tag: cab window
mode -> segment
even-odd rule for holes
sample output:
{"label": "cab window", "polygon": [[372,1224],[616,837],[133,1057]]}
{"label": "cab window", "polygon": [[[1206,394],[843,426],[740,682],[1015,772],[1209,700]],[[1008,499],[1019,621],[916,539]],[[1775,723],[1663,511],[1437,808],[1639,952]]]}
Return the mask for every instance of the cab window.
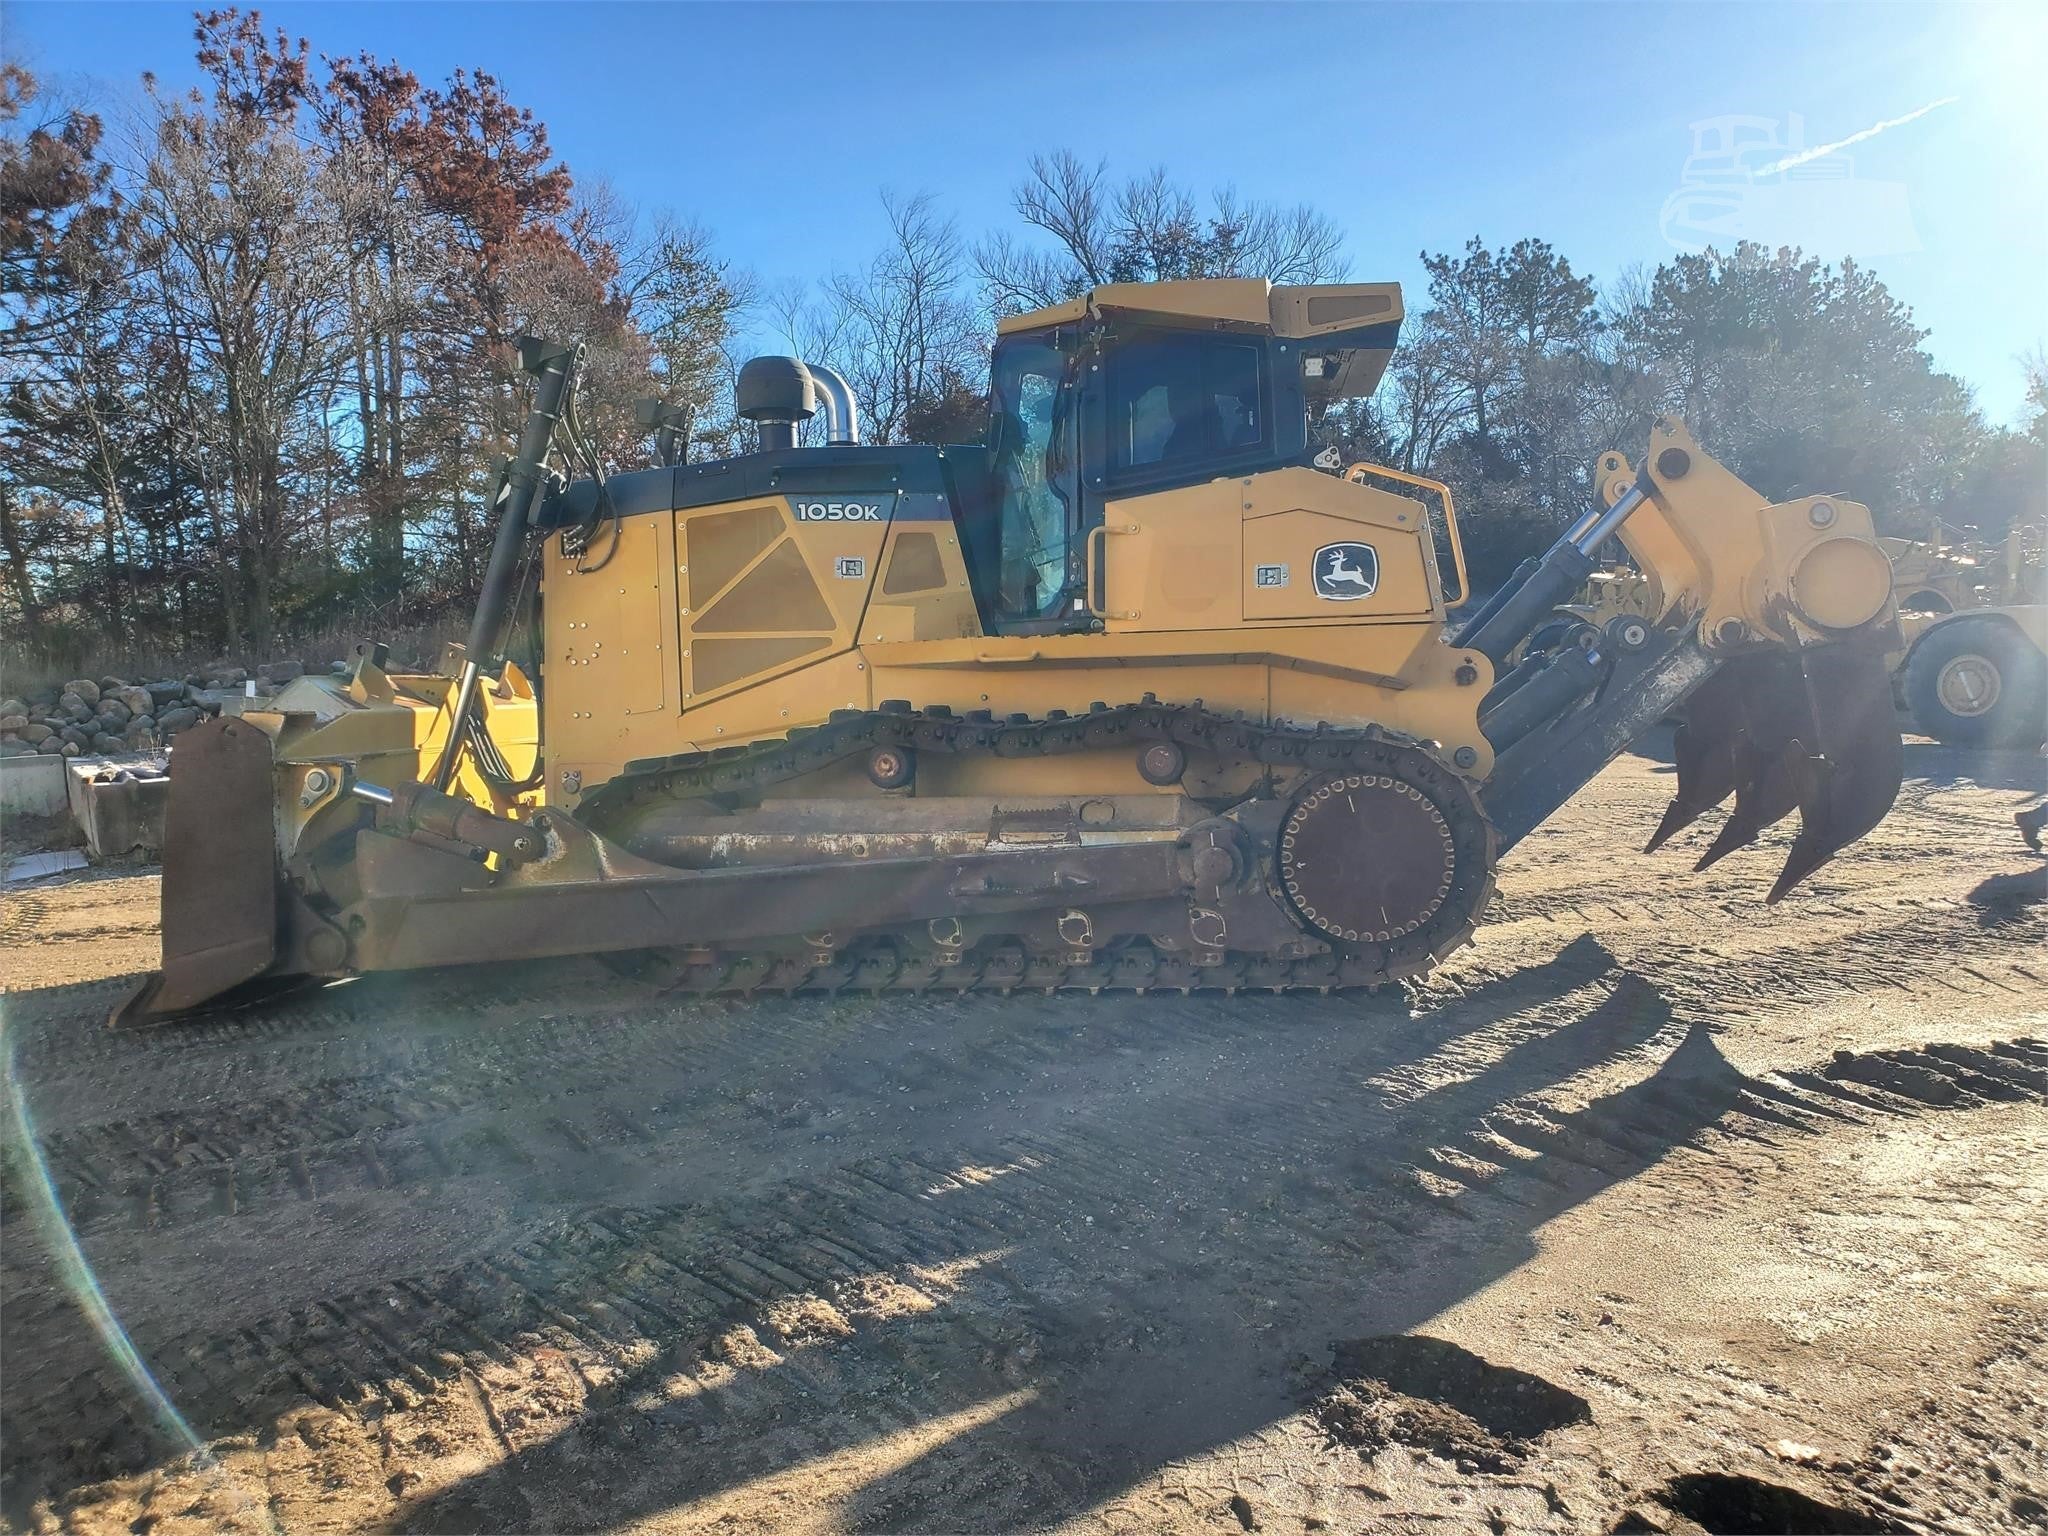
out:
{"label": "cab window", "polygon": [[1262,348],[1226,338],[1175,336],[1126,342],[1111,352],[1108,423],[1111,471],[1123,479],[1167,478],[1186,467],[1267,448],[1270,436],[1261,386]]}
{"label": "cab window", "polygon": [[1031,621],[1059,614],[1067,588],[1071,523],[1061,484],[1066,470],[1063,357],[1048,345],[1016,340],[999,349],[993,371],[992,461],[998,488],[995,615],[1001,621]]}

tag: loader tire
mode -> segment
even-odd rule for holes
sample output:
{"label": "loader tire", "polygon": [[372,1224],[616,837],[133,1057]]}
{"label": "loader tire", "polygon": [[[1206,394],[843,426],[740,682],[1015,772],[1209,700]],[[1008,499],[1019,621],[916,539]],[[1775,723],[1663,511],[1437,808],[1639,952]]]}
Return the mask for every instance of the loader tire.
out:
{"label": "loader tire", "polygon": [[1947,745],[1970,747],[2020,747],[2040,744],[2048,730],[2048,661],[2018,629],[1995,617],[1947,621],[1929,630],[1914,650],[1907,668],[1906,695],[1917,728]]}

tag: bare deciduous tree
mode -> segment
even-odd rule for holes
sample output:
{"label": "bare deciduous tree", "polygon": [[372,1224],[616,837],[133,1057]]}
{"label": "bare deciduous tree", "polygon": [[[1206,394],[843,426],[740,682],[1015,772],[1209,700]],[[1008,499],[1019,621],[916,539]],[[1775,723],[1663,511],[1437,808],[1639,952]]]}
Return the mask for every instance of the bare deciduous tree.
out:
{"label": "bare deciduous tree", "polygon": [[701,226],[664,212],[651,218],[643,232],[637,223],[620,231],[614,243],[622,250],[623,273],[617,287],[629,306],[629,317],[651,346],[655,392],[666,406],[681,413],[680,440],[711,455],[733,450],[736,431],[731,394],[737,359],[732,355],[742,318],[757,300],[754,280],[719,257],[711,234]]}
{"label": "bare deciduous tree", "polygon": [[1342,232],[1330,217],[1306,205],[1287,208],[1243,197],[1227,186],[1214,193],[1205,210],[1194,194],[1158,167],[1111,186],[1106,161],[1090,166],[1069,150],[1033,156],[1027,178],[1014,189],[1013,205],[1022,222],[1045,238],[1032,244],[1000,232],[976,248],[975,257],[987,305],[999,314],[1052,305],[1103,283],[1210,277],[1264,277],[1281,284],[1331,281],[1343,275]]}
{"label": "bare deciduous tree", "polygon": [[942,395],[962,378],[979,377],[986,345],[979,315],[967,295],[968,256],[954,220],[940,213],[932,195],[883,196],[889,227],[889,241],[864,269],[832,276],[825,284],[823,311],[809,318],[810,337],[817,356],[845,373],[865,411],[871,435],[878,441],[898,441],[912,412]]}
{"label": "bare deciduous tree", "polygon": [[153,270],[154,323],[192,359],[193,428],[224,473],[226,495],[214,504],[218,569],[231,637],[246,626],[249,639],[266,652],[274,641],[279,578],[302,515],[287,487],[318,411],[343,376],[353,250],[343,226],[340,167],[313,158],[291,130],[304,56],[243,33],[222,44],[212,107],[153,95],[152,140],[134,206]]}

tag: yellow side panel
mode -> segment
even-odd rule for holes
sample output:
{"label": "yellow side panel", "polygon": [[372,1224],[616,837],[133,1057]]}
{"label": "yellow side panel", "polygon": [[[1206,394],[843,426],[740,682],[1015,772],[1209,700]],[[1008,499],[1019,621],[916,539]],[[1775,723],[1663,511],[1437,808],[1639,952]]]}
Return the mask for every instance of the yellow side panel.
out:
{"label": "yellow side panel", "polygon": [[980,634],[980,624],[959,539],[950,516],[936,515],[944,511],[943,497],[912,494],[902,497],[882,554],[880,579],[871,598],[860,636],[863,644],[962,638]]}
{"label": "yellow side panel", "polygon": [[621,549],[614,567],[618,574],[620,676],[625,685],[620,702],[628,714],[670,711],[675,697],[674,624],[667,571],[672,534],[662,518],[625,519],[621,532]]}
{"label": "yellow side panel", "polygon": [[1434,574],[1425,509],[1420,502],[1378,488],[1300,467],[1110,502],[1090,551],[1111,634],[1226,628],[1241,623],[1300,621],[1341,625],[1400,622],[1441,615],[1441,591]]}
{"label": "yellow side panel", "polygon": [[1248,521],[1245,535],[1253,570],[1244,601],[1250,621],[1299,619],[1340,624],[1414,620],[1431,614],[1434,588],[1429,579],[1430,561],[1427,542],[1408,530],[1393,530],[1305,509],[1293,509]]}
{"label": "yellow side panel", "polygon": [[884,494],[863,498],[864,504],[878,506],[879,519],[870,521],[805,521],[796,523],[794,538],[832,616],[832,633],[841,644],[852,645],[876,582],[882,549],[899,497]]}
{"label": "yellow side panel", "polygon": [[[548,625],[550,790],[569,805],[631,761],[779,736],[839,709],[872,709],[880,699],[1033,716],[1136,701],[1145,694],[1258,718],[1354,725],[1376,720],[1473,753],[1467,770],[1483,774],[1490,759],[1474,715],[1492,676],[1483,659],[1444,644],[1428,575],[1424,509],[1402,497],[1305,469],[1216,482],[1112,505],[1107,523],[1136,532],[1102,534],[1091,551],[1110,604],[1134,610],[1101,634],[981,637],[958,536],[950,521],[903,498],[882,498],[881,517],[800,517],[789,498],[768,497],[626,521],[634,537],[607,580],[567,574],[550,542]],[[1255,571],[1270,544],[1306,583],[1315,551],[1330,542],[1371,543],[1379,566],[1371,601],[1316,600],[1310,590],[1260,588]],[[659,595],[673,639],[631,607],[637,581]],[[1133,766],[1113,752],[1104,783],[1128,780]],[[1044,764],[1016,766],[1019,784],[1039,783]],[[654,645],[665,666],[631,668]]]}
{"label": "yellow side panel", "polygon": [[557,679],[568,669],[568,689],[581,699],[591,718],[616,718],[671,708],[675,672],[667,577],[669,532],[665,519],[638,517],[621,520],[614,552],[606,557],[611,538],[603,528],[593,535],[585,561],[594,568],[580,573],[572,560],[550,557],[545,592],[547,649],[546,662]]}
{"label": "yellow side panel", "polygon": [[1093,558],[1102,572],[1098,580],[1112,632],[1226,628],[1242,619],[1240,570],[1247,481],[1232,478],[1118,501],[1106,506],[1103,532],[1095,536]]}
{"label": "yellow side panel", "polygon": [[777,497],[737,506],[685,510],[675,515],[676,534],[685,599],[679,611],[684,663],[682,706],[685,716],[711,701],[851,647],[876,573],[886,521],[798,521],[786,499]]}
{"label": "yellow side panel", "polygon": [[1298,468],[1264,476],[1257,481],[1245,523],[1245,615],[1250,622],[1296,619],[1339,624],[1409,622],[1439,613],[1440,587],[1434,579],[1426,510],[1421,503],[1376,487]]}
{"label": "yellow side panel", "polygon": [[676,581],[672,523],[667,517],[628,517],[620,523],[617,548],[607,557],[611,533],[600,526],[581,560],[563,554],[559,535],[547,538],[544,555],[544,706],[549,796],[575,800],[562,786],[580,778],[592,785],[630,754],[625,745],[635,732],[671,718],[680,692],[680,647],[675,626]]}

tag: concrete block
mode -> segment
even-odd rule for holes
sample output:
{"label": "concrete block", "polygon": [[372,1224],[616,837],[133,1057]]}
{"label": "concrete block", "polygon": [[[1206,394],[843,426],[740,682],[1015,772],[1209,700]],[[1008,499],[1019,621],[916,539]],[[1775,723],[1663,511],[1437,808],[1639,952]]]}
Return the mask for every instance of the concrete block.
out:
{"label": "concrete block", "polygon": [[[157,760],[149,755],[73,759],[69,764],[68,799],[74,822],[85,837],[88,856],[96,863],[136,855],[161,853],[169,789],[168,777],[139,777],[131,771],[137,767],[156,768]],[[102,782],[101,777],[108,769],[131,769],[122,779]]]}
{"label": "concrete block", "polygon": [[50,817],[64,814],[68,807],[64,758],[38,755],[0,759],[0,815]]}
{"label": "concrete block", "polygon": [[89,864],[86,856],[77,850],[69,849],[25,855],[12,860],[7,867],[5,877],[7,884],[43,878],[84,868]]}

